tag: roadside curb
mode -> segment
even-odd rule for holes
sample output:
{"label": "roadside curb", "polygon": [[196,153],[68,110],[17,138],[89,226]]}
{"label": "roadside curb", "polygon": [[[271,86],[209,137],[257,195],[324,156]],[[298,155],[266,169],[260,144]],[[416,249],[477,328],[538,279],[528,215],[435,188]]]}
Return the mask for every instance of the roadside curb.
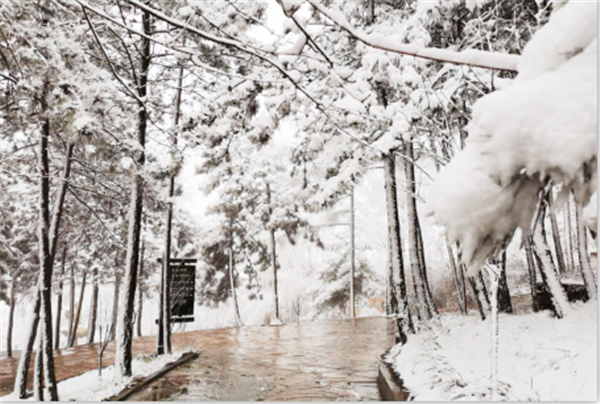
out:
{"label": "roadside curb", "polygon": [[198,357],[200,352],[188,352],[176,361],[168,364],[164,367],[156,372],[142,379],[134,380],[132,384],[117,394],[103,400],[101,401],[124,401],[131,396],[149,384],[155,381],[176,368]]}
{"label": "roadside curb", "polygon": [[404,389],[402,380],[394,373],[389,364],[380,359],[378,369],[377,386],[383,401],[409,401],[409,393]]}

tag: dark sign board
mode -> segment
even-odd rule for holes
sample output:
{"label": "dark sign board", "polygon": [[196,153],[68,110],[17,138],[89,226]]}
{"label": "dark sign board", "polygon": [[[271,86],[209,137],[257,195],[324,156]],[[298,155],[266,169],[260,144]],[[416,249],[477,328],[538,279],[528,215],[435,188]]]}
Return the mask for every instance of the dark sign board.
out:
{"label": "dark sign board", "polygon": [[172,259],[170,261],[171,283],[171,322],[186,322],[193,321],[195,290],[195,279],[196,259]]}

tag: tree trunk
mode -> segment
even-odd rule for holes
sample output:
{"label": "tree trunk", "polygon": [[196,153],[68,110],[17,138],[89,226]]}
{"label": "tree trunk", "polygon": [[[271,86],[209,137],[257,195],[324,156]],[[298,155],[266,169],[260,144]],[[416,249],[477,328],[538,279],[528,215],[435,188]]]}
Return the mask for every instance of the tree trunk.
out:
{"label": "tree trunk", "polygon": [[10,306],[8,320],[8,328],[6,338],[7,338],[6,343],[7,357],[12,359],[12,338],[14,319],[14,314],[16,302],[16,293],[15,289],[16,289],[15,285],[16,281],[15,277],[13,276],[11,281],[10,294]]}
{"label": "tree trunk", "polygon": [[76,314],[75,319],[73,325],[73,329],[71,333],[71,338],[69,342],[69,347],[73,347],[77,341],[78,337],[77,336],[77,331],[79,324],[82,308],[83,301],[86,285],[87,271],[84,270],[82,280],[80,291],[80,295]]}
{"label": "tree trunk", "polygon": [[534,256],[532,235],[528,235],[525,243],[525,247],[527,263],[529,279],[530,287],[530,292],[532,300],[532,308],[535,313],[539,310],[538,304],[537,289],[537,285],[536,266]]}
{"label": "tree trunk", "polygon": [[[50,401],[58,401],[58,396],[56,383],[53,353],[51,292],[52,282],[52,260],[50,240],[49,175],[49,167],[48,144],[50,133],[50,124],[49,119],[45,118],[40,138],[39,153],[39,171],[40,177],[39,184],[40,188],[38,240],[40,271],[41,301],[41,324],[43,332],[44,377],[45,385],[48,390]],[[47,86],[46,82],[43,99],[43,112],[47,110],[46,100]]]}
{"label": "tree trunk", "polygon": [[176,171],[175,170],[175,154],[178,141],[178,137],[177,132],[179,123],[182,91],[183,71],[183,66],[179,66],[178,84],[175,103],[175,109],[174,126],[172,138],[172,166],[170,170],[168,194],[166,218],[165,251],[164,249],[162,280],[163,286],[161,287],[162,293],[161,298],[164,302],[160,305],[162,308],[162,321],[159,322],[162,328],[163,341],[164,351],[169,355],[172,349],[171,338],[171,272],[170,265],[172,228],[173,208],[172,199],[174,195]]}
{"label": "tree trunk", "polygon": [[430,285],[428,280],[427,273],[427,268],[425,258],[421,227],[420,222],[417,214],[416,217],[417,232],[418,238],[417,237],[418,244],[418,254],[419,258],[422,277],[426,288],[426,293],[428,310],[430,310],[432,316],[437,316],[438,314],[437,308],[433,299]]}
{"label": "tree trunk", "polygon": [[542,205],[542,211],[533,235],[533,246],[540,265],[540,273],[545,284],[548,288],[557,318],[562,318],[570,308],[565,292],[558,278],[552,257],[550,248],[546,241],[544,221],[545,212]]}
{"label": "tree trunk", "polygon": [[142,325],[143,297],[142,280],[143,282],[144,266],[145,242],[142,242],[141,254],[140,261],[138,279],[139,286],[138,289],[138,304],[137,327],[137,337],[142,337]]}
{"label": "tree trunk", "polygon": [[65,243],[62,254],[61,277],[59,283],[59,289],[57,299],[57,308],[55,328],[55,332],[54,349],[58,350],[60,347],[61,327],[62,305],[63,286],[64,272],[65,274],[66,254],[67,248]]}
{"label": "tree trunk", "polygon": [[548,205],[548,212],[551,224],[552,234],[555,250],[559,274],[565,273],[566,267],[560,236],[557,220],[555,212],[551,208],[554,202],[553,194],[551,188],[546,197]]}
{"label": "tree trunk", "polygon": [[[453,278],[458,298],[460,314],[467,315],[467,307],[466,296],[464,292],[464,277],[461,271],[460,275],[458,269],[450,243],[446,239],[446,247]],[[463,278],[461,283],[461,277]]]}
{"label": "tree trunk", "polygon": [[95,266],[92,273],[93,279],[93,287],[92,291],[90,309],[90,313],[88,327],[88,344],[93,344],[95,339],[96,326],[98,311],[98,301],[99,287],[98,270]]}
{"label": "tree trunk", "polygon": [[[126,267],[124,277],[124,291],[122,301],[119,306],[117,329],[117,339],[115,359],[115,366],[119,368],[120,374],[125,377],[130,377],[132,373],[132,354],[131,350],[133,333],[134,308],[139,254],[142,213],[143,207],[143,192],[144,182],[142,171],[145,161],[145,141],[147,125],[147,111],[144,105],[140,104],[138,116],[138,136],[137,140],[141,149],[136,159],[137,169],[132,190],[129,215]],[[142,54],[138,94],[141,99],[145,99],[147,94],[148,74],[150,62],[150,41],[148,37],[143,37],[141,50]],[[149,12],[144,11],[142,17],[143,32],[147,36],[151,34],[151,24]]]}
{"label": "tree trunk", "polygon": [[491,299],[492,335],[491,370],[491,401],[500,401],[498,397],[498,376],[499,342],[499,308],[498,303],[500,302],[500,298],[498,295],[500,278],[502,277],[502,272],[504,272],[504,268],[500,267],[500,277],[493,273],[490,274],[491,282]]}
{"label": "tree trunk", "polygon": [[44,401],[44,396],[43,373],[43,330],[40,330],[39,334],[38,343],[38,348],[36,353],[34,369],[34,400],[39,401],[39,402]]}
{"label": "tree trunk", "polygon": [[462,298],[464,305],[465,314],[468,314],[468,310],[467,289],[465,277],[466,268],[465,268],[464,264],[458,263],[458,279],[461,286]]}
{"label": "tree trunk", "polygon": [[404,148],[405,154],[404,163],[406,183],[406,194],[408,221],[408,230],[409,256],[414,287],[415,289],[419,319],[422,321],[430,320],[433,316],[433,312],[428,304],[429,300],[420,258],[419,254],[418,227],[418,220],[415,195],[416,191],[413,156],[413,146],[411,141],[407,141]]}
{"label": "tree trunk", "polygon": [[274,308],[275,318],[280,322],[279,305],[278,287],[277,268],[276,243],[275,236],[275,229],[271,229],[270,232],[271,256],[271,264],[273,272],[274,280],[273,278],[274,298]]}
{"label": "tree trunk", "polygon": [[498,310],[503,313],[513,314],[513,309],[510,294],[507,281],[506,268],[506,263],[507,259],[506,254],[506,250],[504,250],[501,257],[501,263],[500,267],[501,269],[498,280],[498,290],[496,294],[498,300],[497,302]]}
{"label": "tree trunk", "polygon": [[469,276],[469,281],[471,285],[474,297],[478,305],[478,309],[479,309],[482,320],[485,320],[487,315],[490,311],[490,303],[482,276],[481,271],[475,276]]}
{"label": "tree trunk", "polygon": [[29,371],[30,362],[33,351],[33,347],[35,343],[40,318],[39,314],[41,305],[41,300],[39,296],[39,286],[36,290],[34,301],[34,306],[32,318],[26,345],[24,350],[22,352],[19,362],[15,379],[15,385],[14,389],[18,392],[20,399],[27,399],[27,378]]}
{"label": "tree trunk", "polygon": [[115,332],[117,324],[118,318],[118,312],[120,292],[121,280],[120,274],[115,274],[115,278],[113,294],[113,305],[111,319],[111,326],[112,324],[111,332],[109,338],[112,341],[115,337]]}
{"label": "tree trunk", "polygon": [[[278,287],[277,268],[277,264],[276,243],[275,236],[276,228],[269,228],[270,239],[271,261],[271,265],[273,272],[274,309],[274,314],[276,319],[280,322],[279,306]],[[266,186],[267,202],[268,206],[269,218],[271,218],[273,212],[272,205],[271,189],[269,184],[267,182]]]}
{"label": "tree trunk", "polygon": [[[161,334],[162,334],[163,349],[158,350],[168,354],[171,354],[171,322],[170,318],[171,312],[171,298],[170,294],[171,288],[171,271],[170,267],[171,245],[172,223],[172,217],[173,211],[171,202],[169,202],[166,215],[166,222],[165,247],[162,263],[161,296],[161,301],[159,305],[162,309],[161,314],[161,321],[159,322],[162,328]],[[171,174],[169,189],[169,201],[174,192],[174,183],[175,177]]]}
{"label": "tree trunk", "polygon": [[74,268],[74,264],[72,261],[70,268],[70,305],[69,320],[69,324],[67,340],[67,345],[68,347],[72,338],[72,333],[74,329],[75,309],[75,281]]}
{"label": "tree trunk", "polygon": [[576,204],[576,218],[578,237],[577,236],[578,242],[577,248],[582,275],[588,294],[589,300],[597,300],[597,288],[593,273],[590,265],[588,253],[586,236],[582,218],[581,207],[577,202]]}
{"label": "tree trunk", "polygon": [[375,20],[375,0],[368,0],[368,16],[367,23],[370,25],[374,24]]}
{"label": "tree trunk", "polygon": [[575,257],[574,259],[575,251],[575,246],[573,234],[571,214],[571,203],[569,198],[566,203],[566,219],[565,221],[567,232],[568,241],[569,261],[570,266],[569,271],[574,273],[575,269]]}
{"label": "tree trunk", "polygon": [[402,251],[401,233],[397,198],[395,159],[391,151],[389,155],[383,155],[385,181],[386,201],[388,229],[388,252],[389,264],[388,268],[389,296],[388,306],[391,313],[397,314],[398,318],[398,329],[401,339],[403,334],[414,333],[414,328],[410,311],[407,294]]}
{"label": "tree trunk", "polygon": [[237,297],[235,285],[234,266],[233,238],[233,219],[230,219],[230,235],[229,258],[229,273],[230,287],[232,299],[234,307],[234,312],[236,323],[238,327],[242,326]]}
{"label": "tree trunk", "polygon": [[50,226],[49,239],[49,246],[52,263],[53,264],[56,255],[56,251],[58,244],[59,232],[62,215],[64,211],[64,203],[69,184],[73,154],[75,143],[71,141],[67,144],[66,155],[60,186],[57,192],[57,194],[53,208],[52,220]]}
{"label": "tree trunk", "polygon": [[[43,284],[38,281],[37,289],[34,295],[33,313],[26,346],[21,355],[15,379],[15,390],[19,392],[19,396],[22,400],[27,397],[26,383],[30,365],[30,361],[32,354],[38,328],[40,316],[42,293]],[[63,171],[63,175],[54,205],[52,221],[49,228],[48,253],[50,255],[47,269],[51,275],[59,233],[60,223],[63,211],[65,197],[68,187],[68,181],[70,174],[74,143],[69,143],[67,147],[65,165]],[[44,147],[40,141],[40,146],[45,148],[46,160],[48,160],[47,149],[47,144],[50,130],[49,121],[46,119],[43,126],[42,137],[46,138]],[[44,93],[42,104],[42,110],[45,111],[47,107]],[[48,189],[48,195],[47,202],[49,206],[49,182],[46,177],[46,185]],[[51,387],[51,391],[55,390],[55,386]],[[52,340],[52,334],[48,337]],[[39,157],[42,158],[42,152]],[[43,178],[39,181],[43,182]]]}
{"label": "tree trunk", "polygon": [[351,216],[350,220],[351,234],[351,246],[350,277],[350,304],[351,318],[356,318],[355,309],[355,247],[355,209],[354,188],[352,188],[350,196],[350,206]]}

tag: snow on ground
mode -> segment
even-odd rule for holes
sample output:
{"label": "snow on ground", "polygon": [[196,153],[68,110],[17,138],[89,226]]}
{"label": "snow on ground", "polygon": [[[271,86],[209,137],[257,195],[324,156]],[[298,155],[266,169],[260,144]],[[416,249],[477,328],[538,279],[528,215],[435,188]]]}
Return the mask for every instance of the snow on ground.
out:
{"label": "snow on ground", "polygon": [[[597,401],[597,307],[595,303],[577,306],[570,317],[559,320],[554,318],[547,312],[500,316],[499,378],[499,392],[504,400],[567,401]],[[454,314],[441,316],[441,326],[432,328],[410,337],[405,347],[395,346],[386,358],[403,380],[413,399],[423,401],[478,400],[488,400],[491,389],[490,379],[491,363],[490,353],[491,343],[491,321],[482,322],[478,315],[466,317]]]}
{"label": "snow on ground", "polygon": [[[160,370],[166,365],[179,359],[185,352],[180,352],[172,354],[156,357],[145,355],[140,355],[133,360],[132,365],[133,376],[128,378],[124,378],[114,371],[116,367],[112,366],[103,369],[101,377],[96,370],[90,371],[78,376],[63,381],[58,384],[58,392],[60,401],[75,401],[82,402],[101,401],[118,393],[125,389],[134,379],[148,376]],[[33,397],[28,400],[20,400],[15,392],[1,398],[3,402],[20,401],[33,401]]]}

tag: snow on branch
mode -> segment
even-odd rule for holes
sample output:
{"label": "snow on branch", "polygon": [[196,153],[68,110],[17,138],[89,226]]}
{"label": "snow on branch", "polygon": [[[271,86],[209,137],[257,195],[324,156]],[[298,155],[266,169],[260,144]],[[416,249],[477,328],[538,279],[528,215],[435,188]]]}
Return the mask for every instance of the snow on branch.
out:
{"label": "snow on branch", "polygon": [[256,50],[237,40],[219,37],[191,26],[176,19],[172,18],[156,9],[136,0],[126,0],[127,2],[136,7],[147,12],[156,18],[176,27],[186,30],[204,39],[219,45],[229,48],[236,49],[251,56],[253,56],[272,66],[303,94],[320,108],[323,108],[320,102],[317,100],[301,86],[297,82],[281,64]]}
{"label": "snow on branch", "polygon": [[367,34],[353,28],[342,14],[328,9],[318,0],[305,0],[310,4],[318,11],[352,36],[358,40],[373,48],[400,54],[411,56],[442,62],[512,72],[518,72],[518,66],[520,59],[519,55],[514,55],[495,52],[489,52],[472,49],[465,50],[459,52],[447,49],[431,48],[423,47],[412,44],[407,44],[397,43],[381,35],[371,34]]}

